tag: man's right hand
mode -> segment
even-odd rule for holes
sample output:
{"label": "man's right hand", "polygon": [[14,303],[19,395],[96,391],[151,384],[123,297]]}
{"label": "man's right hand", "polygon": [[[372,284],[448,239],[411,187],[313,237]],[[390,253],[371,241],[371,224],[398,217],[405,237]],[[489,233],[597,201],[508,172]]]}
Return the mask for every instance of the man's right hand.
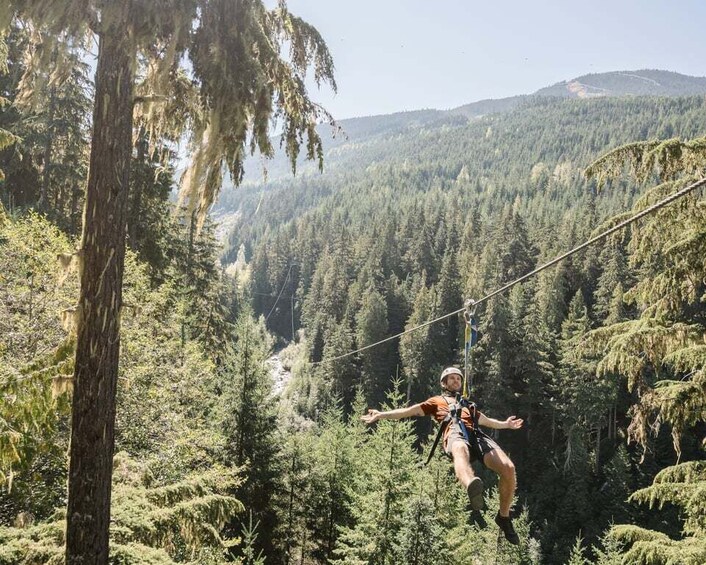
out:
{"label": "man's right hand", "polygon": [[368,414],[362,416],[361,419],[364,422],[369,425],[379,420],[382,412],[374,409],[368,409]]}

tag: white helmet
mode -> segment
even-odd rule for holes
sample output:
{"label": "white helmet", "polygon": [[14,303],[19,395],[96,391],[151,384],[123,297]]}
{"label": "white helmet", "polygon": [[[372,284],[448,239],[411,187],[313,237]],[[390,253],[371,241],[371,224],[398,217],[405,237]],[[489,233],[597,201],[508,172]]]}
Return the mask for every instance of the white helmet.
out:
{"label": "white helmet", "polygon": [[455,367],[448,367],[441,373],[440,380],[440,385],[443,387],[445,384],[446,377],[451,374],[458,374],[463,380],[463,374],[461,370]]}

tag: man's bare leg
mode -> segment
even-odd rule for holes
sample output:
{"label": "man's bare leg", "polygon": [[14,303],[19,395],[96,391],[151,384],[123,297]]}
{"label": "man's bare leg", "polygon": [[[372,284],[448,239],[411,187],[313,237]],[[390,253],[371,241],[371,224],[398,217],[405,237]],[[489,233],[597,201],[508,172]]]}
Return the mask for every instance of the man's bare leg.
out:
{"label": "man's bare leg", "polygon": [[455,441],[451,447],[451,452],[453,460],[455,475],[464,488],[467,488],[471,481],[475,476],[470,463],[470,457],[467,445],[462,441]]}
{"label": "man's bare leg", "polygon": [[466,490],[469,499],[470,505],[473,510],[481,510],[484,505],[483,491],[484,487],[481,479],[475,476],[470,461],[470,457],[468,447],[464,441],[456,441],[451,444],[451,453],[453,458],[456,477]]}
{"label": "man's bare leg", "polygon": [[519,537],[514,529],[510,515],[510,510],[516,486],[515,468],[512,462],[502,449],[497,448],[484,456],[484,464],[499,475],[499,497],[500,501],[498,514],[495,519],[496,524],[499,526],[507,541],[514,545],[519,545],[520,541]]}
{"label": "man's bare leg", "polygon": [[501,448],[496,448],[484,456],[484,465],[495,472],[499,475],[499,499],[500,503],[499,512],[502,517],[509,517],[511,504],[515,493],[516,483],[515,467],[513,463]]}

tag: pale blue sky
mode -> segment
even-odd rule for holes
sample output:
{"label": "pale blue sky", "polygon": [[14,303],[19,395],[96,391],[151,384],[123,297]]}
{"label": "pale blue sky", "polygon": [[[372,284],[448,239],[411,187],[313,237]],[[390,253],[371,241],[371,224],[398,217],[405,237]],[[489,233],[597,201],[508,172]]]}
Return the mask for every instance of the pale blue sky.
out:
{"label": "pale blue sky", "polygon": [[316,26],[327,42],[334,58],[339,92],[335,96],[327,89],[311,94],[339,119],[423,108],[447,109],[477,100],[530,93],[542,87],[592,72],[654,68],[698,76],[706,76],[706,45],[703,28],[706,23],[706,0],[592,0],[583,2],[552,0],[287,0],[290,11]]}

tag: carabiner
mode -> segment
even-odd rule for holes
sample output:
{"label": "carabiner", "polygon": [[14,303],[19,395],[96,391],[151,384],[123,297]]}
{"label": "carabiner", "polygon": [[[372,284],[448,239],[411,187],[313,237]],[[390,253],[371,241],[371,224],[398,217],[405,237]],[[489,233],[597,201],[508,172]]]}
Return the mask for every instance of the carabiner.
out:
{"label": "carabiner", "polygon": [[471,299],[467,299],[464,304],[465,309],[464,313],[464,317],[467,323],[470,323],[471,318],[475,315],[476,311],[476,304],[475,300]]}

